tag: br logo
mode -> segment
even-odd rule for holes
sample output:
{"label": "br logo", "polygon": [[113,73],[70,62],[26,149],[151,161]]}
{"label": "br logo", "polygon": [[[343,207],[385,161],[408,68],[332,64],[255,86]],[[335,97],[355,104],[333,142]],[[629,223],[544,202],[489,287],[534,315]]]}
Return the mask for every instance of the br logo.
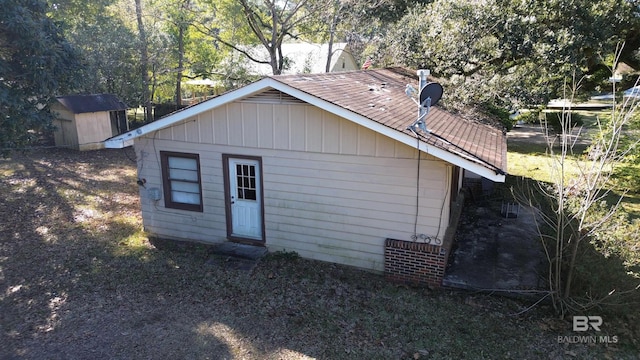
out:
{"label": "br logo", "polygon": [[601,316],[573,316],[573,331],[587,331],[591,328],[596,331],[600,331],[600,326],[602,325],[603,321]]}

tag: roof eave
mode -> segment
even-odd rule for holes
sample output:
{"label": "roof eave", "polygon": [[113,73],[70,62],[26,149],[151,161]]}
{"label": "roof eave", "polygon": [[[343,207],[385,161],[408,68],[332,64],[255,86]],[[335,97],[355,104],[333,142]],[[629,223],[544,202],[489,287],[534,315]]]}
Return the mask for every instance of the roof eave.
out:
{"label": "roof eave", "polygon": [[[506,178],[506,173],[499,169],[492,169],[488,167],[489,165],[478,159],[462,155],[464,154],[457,155],[450,152],[428,144],[420,140],[419,149],[435,157],[472,172],[494,182],[504,183]],[[415,139],[413,139],[414,145],[415,147]]]}

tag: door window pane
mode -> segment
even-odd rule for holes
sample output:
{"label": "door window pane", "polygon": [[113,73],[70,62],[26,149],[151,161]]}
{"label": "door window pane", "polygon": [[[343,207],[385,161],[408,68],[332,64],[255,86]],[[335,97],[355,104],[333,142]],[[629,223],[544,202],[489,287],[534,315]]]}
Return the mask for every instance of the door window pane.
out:
{"label": "door window pane", "polygon": [[238,195],[238,199],[251,200],[257,200],[255,170],[255,165],[243,164],[236,164],[236,183]]}

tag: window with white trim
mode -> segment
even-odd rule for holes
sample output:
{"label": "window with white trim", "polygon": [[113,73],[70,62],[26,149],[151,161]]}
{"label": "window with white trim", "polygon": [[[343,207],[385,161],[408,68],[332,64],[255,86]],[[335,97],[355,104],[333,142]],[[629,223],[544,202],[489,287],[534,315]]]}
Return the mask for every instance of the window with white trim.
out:
{"label": "window with white trim", "polygon": [[165,206],[171,208],[194,211],[203,211],[202,200],[201,180],[199,158],[199,154],[168,152],[162,151],[160,152]]}

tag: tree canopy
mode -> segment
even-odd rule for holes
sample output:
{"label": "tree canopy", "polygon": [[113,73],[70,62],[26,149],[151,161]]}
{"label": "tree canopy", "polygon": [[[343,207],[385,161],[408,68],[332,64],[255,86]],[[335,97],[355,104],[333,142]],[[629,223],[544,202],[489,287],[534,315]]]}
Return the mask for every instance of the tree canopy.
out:
{"label": "tree canopy", "polygon": [[272,72],[279,75],[287,66],[287,59],[280,49],[283,42],[348,42],[355,58],[361,61],[371,57],[375,66],[405,66],[411,68],[427,68],[446,85],[444,104],[453,107],[483,106],[509,108],[540,104],[562,94],[563,82],[575,75],[585,77],[580,92],[607,91],[613,60],[611,56],[622,42],[626,44],[619,60],[636,69],[640,69],[640,8],[638,0],[490,0],[476,1],[452,0],[286,0],[58,0],[49,6],[45,0],[28,1],[24,4],[14,1],[0,0],[3,7],[0,25],[2,107],[7,117],[3,119],[3,143],[24,143],[29,133],[25,131],[47,123],[43,112],[33,110],[53,95],[63,95],[65,91],[102,92],[114,93],[132,107],[170,101],[178,104],[190,91],[181,84],[186,79],[211,79],[220,81],[228,89],[254,80],[247,62],[266,62],[253,56],[252,48],[261,47],[267,50]]}
{"label": "tree canopy", "polygon": [[0,0],[0,67],[0,149],[5,155],[9,149],[19,148],[30,143],[35,136],[33,131],[51,127],[51,116],[47,109],[54,96],[73,88],[77,83],[77,75],[84,67],[77,53],[65,39],[58,24],[47,16],[48,7],[45,1],[37,1],[20,2],[9,0]]}
{"label": "tree canopy", "polygon": [[[626,0],[555,0],[531,1],[492,0],[473,2],[461,0],[436,0],[429,4],[410,8],[405,16],[389,28],[384,37],[377,42],[376,53],[381,63],[429,69],[455,86],[454,100],[463,104],[493,102],[503,106],[509,104],[529,105],[542,103],[560,94],[564,81],[571,77],[576,70],[589,78],[584,84],[583,91],[597,90],[611,75],[611,55],[621,42],[634,40],[638,32],[637,6]],[[623,57],[633,64],[637,63],[636,48],[627,46]]]}

